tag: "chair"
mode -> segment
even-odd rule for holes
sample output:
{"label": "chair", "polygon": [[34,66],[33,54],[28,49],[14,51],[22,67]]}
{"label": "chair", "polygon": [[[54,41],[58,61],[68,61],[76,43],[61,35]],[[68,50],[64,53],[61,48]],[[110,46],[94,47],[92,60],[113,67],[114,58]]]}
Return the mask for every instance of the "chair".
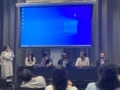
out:
{"label": "chair", "polygon": [[45,90],[45,88],[26,88],[20,87],[16,87],[15,90]]}
{"label": "chair", "polygon": [[7,86],[6,80],[4,79],[0,79],[0,89],[6,90]]}

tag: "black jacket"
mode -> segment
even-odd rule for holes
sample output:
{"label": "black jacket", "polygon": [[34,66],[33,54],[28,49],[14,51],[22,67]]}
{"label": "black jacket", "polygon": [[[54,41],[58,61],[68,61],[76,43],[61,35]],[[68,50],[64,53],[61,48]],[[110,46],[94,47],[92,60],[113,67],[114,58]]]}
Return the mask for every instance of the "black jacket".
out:
{"label": "black jacket", "polygon": [[102,62],[101,59],[99,59],[97,60],[95,65],[98,67],[102,65],[105,65],[109,64],[108,60],[106,59],[104,59],[104,63],[102,64],[100,63]]}

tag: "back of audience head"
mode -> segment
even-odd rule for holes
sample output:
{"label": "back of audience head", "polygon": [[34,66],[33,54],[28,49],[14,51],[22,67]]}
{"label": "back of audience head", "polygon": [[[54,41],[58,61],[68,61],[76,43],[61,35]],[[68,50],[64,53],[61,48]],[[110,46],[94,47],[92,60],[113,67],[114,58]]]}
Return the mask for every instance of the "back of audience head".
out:
{"label": "back of audience head", "polygon": [[21,73],[21,77],[22,81],[29,82],[32,78],[34,76],[31,72],[30,70],[26,69],[24,69]]}
{"label": "back of audience head", "polygon": [[96,84],[99,89],[100,87],[100,90],[113,90],[120,87],[120,83],[118,77],[119,72],[118,71],[118,67],[116,65],[110,64],[109,65],[105,65],[100,67],[99,72],[99,78]]}
{"label": "back of audience head", "polygon": [[53,77],[52,75],[53,82],[52,82],[54,89],[55,90],[66,90],[67,86],[67,80],[68,82],[67,73],[62,67],[58,67],[54,69],[56,70],[53,71]]}

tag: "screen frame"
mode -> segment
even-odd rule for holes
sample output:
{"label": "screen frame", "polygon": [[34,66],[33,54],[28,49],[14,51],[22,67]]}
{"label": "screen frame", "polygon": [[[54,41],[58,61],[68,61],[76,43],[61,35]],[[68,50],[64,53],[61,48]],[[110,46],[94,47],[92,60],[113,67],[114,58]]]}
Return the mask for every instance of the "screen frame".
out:
{"label": "screen frame", "polygon": [[94,2],[79,2],[81,3],[75,2],[71,2],[73,3],[70,2],[68,3],[18,3],[16,4],[17,10],[17,24],[18,28],[17,26],[18,32],[18,36],[17,34],[18,38],[19,46],[21,48],[29,48],[40,47],[44,47],[42,48],[46,47],[44,48],[49,47],[53,47],[51,48],[58,47],[62,47],[60,48],[65,47],[69,47],[67,48],[71,47],[75,48],[73,47],[92,47],[93,45],[93,25],[90,26],[92,27],[91,30],[91,40],[92,38],[91,43],[90,45],[21,45],[21,37],[20,39],[21,33],[21,22],[20,24],[21,20],[20,11],[22,7],[29,7],[34,6],[32,7],[37,6],[52,6],[67,5],[85,5],[83,4],[88,5],[90,5],[88,4],[93,5],[92,12],[92,18],[91,23],[93,24],[93,14]]}

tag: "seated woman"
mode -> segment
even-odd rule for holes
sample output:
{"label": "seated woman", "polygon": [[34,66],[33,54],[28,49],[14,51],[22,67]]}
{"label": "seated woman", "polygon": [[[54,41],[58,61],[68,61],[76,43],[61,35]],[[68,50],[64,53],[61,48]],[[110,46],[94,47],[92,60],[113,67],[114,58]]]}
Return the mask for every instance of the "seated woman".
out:
{"label": "seated woman", "polygon": [[68,80],[67,76],[67,72],[63,69],[60,67],[58,68],[56,68],[53,72],[52,80],[53,80],[51,85],[49,85],[44,89],[47,90],[79,90],[74,86],[72,86],[72,84],[70,80]]}
{"label": "seated woman", "polygon": [[86,89],[84,90],[120,90],[120,82],[118,78],[118,73],[119,75],[118,71],[118,67],[115,65],[110,64],[108,65],[107,65],[100,67],[99,71],[98,75],[99,73],[99,77],[97,82],[89,83]]}
{"label": "seated woman", "polygon": [[32,72],[27,69],[24,69],[21,74],[21,76],[22,82],[21,87],[30,88],[45,88],[46,87],[46,83],[44,77],[42,76],[36,76],[31,73]]}
{"label": "seated woman", "polygon": [[34,56],[32,52],[29,52],[25,59],[25,66],[34,66],[36,62],[36,58]]}
{"label": "seated woman", "polygon": [[82,51],[81,53],[80,51],[80,57],[78,57],[75,63],[75,66],[78,67],[86,67],[90,66],[89,58],[88,58],[86,53]]}

